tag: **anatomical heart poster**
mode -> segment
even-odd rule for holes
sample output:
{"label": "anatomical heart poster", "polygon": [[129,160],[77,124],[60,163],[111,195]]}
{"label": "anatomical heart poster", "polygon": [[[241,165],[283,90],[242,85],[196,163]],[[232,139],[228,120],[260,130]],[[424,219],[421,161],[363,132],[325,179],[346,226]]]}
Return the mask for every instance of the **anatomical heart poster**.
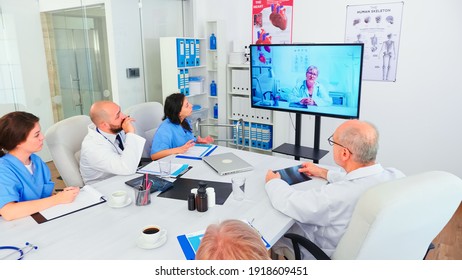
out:
{"label": "anatomical heart poster", "polygon": [[252,42],[255,44],[287,44],[292,42],[292,29],[293,7],[293,0],[281,0],[277,1],[273,0],[253,0],[252,15]]}

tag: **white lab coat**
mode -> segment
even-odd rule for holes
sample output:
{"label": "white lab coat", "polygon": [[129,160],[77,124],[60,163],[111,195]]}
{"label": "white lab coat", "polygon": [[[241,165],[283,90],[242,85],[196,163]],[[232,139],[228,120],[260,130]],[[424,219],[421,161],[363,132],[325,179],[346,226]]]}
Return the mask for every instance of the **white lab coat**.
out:
{"label": "white lab coat", "polygon": [[[403,173],[393,168],[384,169],[379,163],[371,166],[360,168],[349,173],[334,171],[332,170],[328,172],[328,184],[320,186],[309,186],[304,190],[297,190],[290,186],[284,181],[280,179],[274,179],[266,183],[265,187],[272,204],[274,208],[296,220],[296,224],[288,231],[303,235],[312,241],[322,249],[327,255],[331,256],[344,233],[348,225],[355,206],[360,196],[369,188],[380,183],[394,179],[404,177]],[[285,247],[292,248],[292,244],[288,239],[283,237],[275,244],[274,248]],[[302,250],[306,259],[313,258],[306,250]]]}
{"label": "white lab coat", "polygon": [[[311,97],[315,102],[317,106],[332,106],[332,99],[329,95],[329,92],[319,83],[315,81],[313,93]],[[299,82],[292,91],[292,94],[286,98],[290,102],[300,102],[301,99],[310,97],[308,89],[306,84],[306,80],[302,80],[304,81]]]}
{"label": "white lab coat", "polygon": [[92,184],[98,182],[115,175],[127,175],[134,174],[136,171],[143,152],[145,140],[144,138],[133,133],[124,134],[123,130],[120,134],[124,143],[124,148],[123,152],[115,143],[115,135],[108,134],[103,132],[97,132],[94,125],[90,123],[88,130],[88,135],[83,139],[80,160],[80,171],[85,184]]}

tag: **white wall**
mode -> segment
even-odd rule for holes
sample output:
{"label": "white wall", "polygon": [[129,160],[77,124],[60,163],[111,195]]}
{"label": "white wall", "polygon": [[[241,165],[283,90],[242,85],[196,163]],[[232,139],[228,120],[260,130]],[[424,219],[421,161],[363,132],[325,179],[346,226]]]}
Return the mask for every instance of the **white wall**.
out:
{"label": "white wall", "polygon": [[[430,1],[426,0],[408,0],[404,3],[396,82],[363,81],[360,118],[372,122],[378,127],[381,134],[380,148],[378,161],[384,165],[397,167],[408,175],[428,170],[445,170],[462,177],[462,168],[456,162],[462,158],[462,133],[458,123],[462,118],[462,111],[459,107],[462,102],[462,84],[458,80],[462,75],[462,33],[459,29],[462,25],[462,18],[459,14],[462,7],[462,2],[455,0]],[[346,5],[385,3],[394,3],[399,1],[352,1],[340,0],[320,1],[294,0],[293,42],[343,42],[345,33]],[[195,20],[222,19],[228,23],[228,41],[237,40],[251,42],[251,0],[218,1],[212,0],[196,0],[198,8],[207,9],[203,17]],[[293,142],[294,134],[287,114],[278,113],[275,127],[277,134],[276,144],[287,142]],[[343,120],[322,117],[321,140],[321,148],[331,150],[326,140]],[[302,144],[308,146],[312,145],[313,118],[304,115],[303,122],[304,126]],[[332,164],[330,152],[320,163]],[[292,131],[288,137],[284,131],[288,129]]]}
{"label": "white wall", "polygon": [[163,103],[161,79],[160,58],[160,47],[159,37],[165,37],[186,36],[183,32],[183,22],[182,18],[183,14],[182,9],[183,1],[179,0],[142,0],[142,27],[144,47],[145,72],[146,78],[146,85],[148,96],[147,100]]}
{"label": "white wall", "polygon": [[[0,68],[0,113],[1,116],[13,110],[22,110],[32,113],[40,118],[41,131],[44,132],[53,124],[53,118],[51,104],[44,45],[41,29],[40,17],[38,13],[38,6],[37,2],[33,0],[5,1],[1,0],[0,4],[2,11],[0,27],[3,30],[0,33]],[[44,160],[52,159],[47,148],[44,144],[42,151],[38,153]],[[15,102],[16,106],[7,105]]]}
{"label": "white wall", "polygon": [[[106,9],[108,40],[109,54],[113,95],[113,101],[119,104],[122,109],[126,109],[132,105],[144,102],[145,98],[144,73],[143,64],[142,46],[138,0],[111,1],[107,0]],[[140,77],[134,78],[126,78],[126,68],[139,68],[140,72]]]}

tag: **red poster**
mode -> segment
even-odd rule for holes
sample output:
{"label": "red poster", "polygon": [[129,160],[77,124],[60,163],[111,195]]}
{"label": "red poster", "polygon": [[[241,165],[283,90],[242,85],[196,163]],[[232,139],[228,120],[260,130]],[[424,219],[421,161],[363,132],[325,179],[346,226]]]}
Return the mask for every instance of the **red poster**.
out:
{"label": "red poster", "polygon": [[292,42],[292,30],[293,0],[253,0],[252,15],[252,42],[255,44],[286,44]]}

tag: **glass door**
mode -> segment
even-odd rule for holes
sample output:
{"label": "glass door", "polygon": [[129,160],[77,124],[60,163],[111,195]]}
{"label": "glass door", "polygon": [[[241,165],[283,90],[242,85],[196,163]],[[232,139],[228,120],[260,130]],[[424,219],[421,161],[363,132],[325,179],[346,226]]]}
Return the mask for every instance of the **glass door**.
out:
{"label": "glass door", "polygon": [[72,116],[84,114],[88,115],[91,104],[99,100],[112,100],[107,43],[105,13],[104,5],[96,5],[42,13],[42,20],[48,65],[48,69],[54,118],[58,121]]}

